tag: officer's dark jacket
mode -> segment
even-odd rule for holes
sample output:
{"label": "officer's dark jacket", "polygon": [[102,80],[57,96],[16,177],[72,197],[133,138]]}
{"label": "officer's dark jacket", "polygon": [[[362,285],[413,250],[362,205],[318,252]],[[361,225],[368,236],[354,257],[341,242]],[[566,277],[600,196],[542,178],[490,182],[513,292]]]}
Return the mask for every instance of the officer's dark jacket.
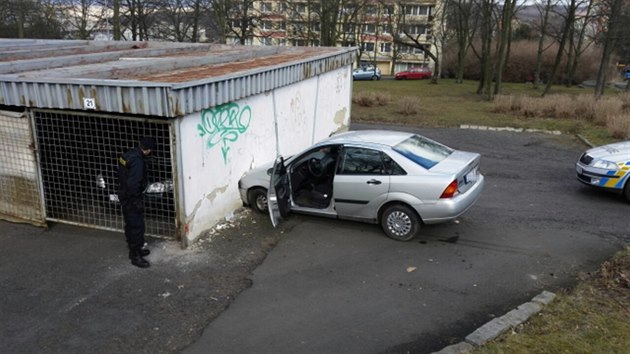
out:
{"label": "officer's dark jacket", "polygon": [[146,164],[143,152],[139,147],[131,149],[121,156],[118,161],[119,183],[118,195],[121,203],[132,201],[141,200],[143,197],[143,192],[146,187],[147,181],[147,171]]}

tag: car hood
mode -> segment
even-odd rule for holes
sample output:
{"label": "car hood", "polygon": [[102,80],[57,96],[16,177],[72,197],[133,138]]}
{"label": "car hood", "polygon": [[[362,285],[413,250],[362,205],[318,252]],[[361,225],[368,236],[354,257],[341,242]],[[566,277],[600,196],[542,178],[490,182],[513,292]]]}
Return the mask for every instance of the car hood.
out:
{"label": "car hood", "polygon": [[592,157],[598,159],[604,159],[613,162],[617,162],[630,161],[630,141],[622,142],[606,145],[587,150],[587,154]]}

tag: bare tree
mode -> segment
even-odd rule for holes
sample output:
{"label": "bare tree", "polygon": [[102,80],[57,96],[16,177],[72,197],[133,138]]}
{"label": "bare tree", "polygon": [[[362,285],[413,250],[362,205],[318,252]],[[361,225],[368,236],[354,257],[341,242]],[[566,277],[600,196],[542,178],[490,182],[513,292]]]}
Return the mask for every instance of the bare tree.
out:
{"label": "bare tree", "polygon": [[515,14],[516,4],[516,0],[505,0],[503,4],[501,19],[501,23],[499,41],[499,47],[496,55],[495,64],[495,76],[494,80],[495,86],[494,91],[494,95],[502,93],[501,92],[504,68],[509,56],[509,47],[511,43],[512,25],[512,21]]}
{"label": "bare tree", "polygon": [[[405,45],[415,48],[419,50],[434,63],[434,69],[439,67],[439,62],[438,51],[434,52],[431,50],[434,42],[426,40],[427,36],[433,36],[432,29],[432,21],[434,8],[428,6],[428,19],[431,19],[425,24],[421,24],[411,23],[406,16],[406,6],[411,6],[405,2],[398,2],[399,9],[402,13],[402,16],[398,33],[402,34],[394,37],[394,42],[399,45]],[[436,70],[434,70],[434,75],[431,82],[436,82]]]}
{"label": "bare tree", "polygon": [[551,45],[546,43],[548,35],[550,15],[558,0],[543,0],[543,3],[536,3],[535,5],[539,13],[538,27],[539,35],[535,68],[533,75],[533,88],[536,89],[540,86],[541,77],[543,54]]}
{"label": "bare tree", "polygon": [[94,31],[101,25],[103,21],[107,21],[107,14],[108,8],[100,5],[99,0],[65,0],[56,4],[57,10],[65,26],[68,29],[70,38],[83,39],[91,39]]}
{"label": "bare tree", "polygon": [[624,10],[624,0],[611,0],[603,2],[604,6],[603,11],[607,26],[604,33],[602,58],[600,64],[594,93],[596,97],[600,97],[604,94],[604,90],[607,79],[607,75],[614,49],[615,50],[621,36],[623,14]]}
{"label": "bare tree", "polygon": [[481,0],[479,4],[480,24],[481,51],[478,56],[480,59],[480,78],[477,93],[485,95],[487,99],[492,99],[491,82],[494,76],[493,70],[494,68],[492,60],[493,56],[492,48],[492,44],[496,21],[496,5],[495,0]]}
{"label": "bare tree", "polygon": [[0,2],[0,37],[5,38],[52,38],[59,39],[64,37],[65,33],[57,17],[56,11],[48,4],[50,0],[4,0]]}
{"label": "bare tree", "polygon": [[561,60],[564,54],[564,48],[568,40],[570,30],[574,25],[575,19],[575,15],[577,8],[577,0],[570,0],[566,8],[566,15],[564,23],[562,29],[562,33],[560,39],[559,45],[555,60],[550,74],[547,80],[542,96],[545,96],[549,91],[554,82],[555,78],[560,66]]}
{"label": "bare tree", "polygon": [[567,58],[566,79],[566,86],[568,87],[572,85],[581,55],[586,51],[594,41],[593,37],[587,36],[587,29],[591,24],[593,17],[591,13],[594,4],[594,0],[587,0],[577,7],[581,7],[586,6],[584,13],[580,15],[576,15],[576,19],[569,35],[569,46]]}
{"label": "bare tree", "polygon": [[446,22],[453,30],[456,41],[457,49],[457,58],[456,83],[463,83],[464,69],[465,61],[468,51],[471,47],[472,38],[474,37],[477,29],[479,16],[476,16],[474,11],[477,9],[473,1],[465,0],[450,0],[447,5],[447,13]]}

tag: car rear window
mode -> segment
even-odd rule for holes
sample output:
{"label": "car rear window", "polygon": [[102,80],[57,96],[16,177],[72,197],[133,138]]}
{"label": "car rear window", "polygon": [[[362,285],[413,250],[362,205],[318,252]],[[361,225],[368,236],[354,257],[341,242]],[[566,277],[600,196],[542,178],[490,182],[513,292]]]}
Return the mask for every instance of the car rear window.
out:
{"label": "car rear window", "polygon": [[409,138],[394,146],[393,149],[399,153],[423,167],[429,169],[450,155],[454,150],[427,138],[418,135],[414,135]]}

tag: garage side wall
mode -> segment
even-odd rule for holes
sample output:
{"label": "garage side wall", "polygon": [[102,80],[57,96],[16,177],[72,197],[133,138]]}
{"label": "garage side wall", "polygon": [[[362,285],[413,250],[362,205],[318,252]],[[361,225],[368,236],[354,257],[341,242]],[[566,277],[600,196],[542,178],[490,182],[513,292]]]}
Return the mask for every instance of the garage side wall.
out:
{"label": "garage side wall", "polygon": [[347,130],[349,125],[352,81],[349,67],[332,71],[286,87],[219,106],[208,108],[200,112],[183,117],[178,120],[181,152],[181,182],[185,220],[184,241],[188,243],[194,240],[205,230],[211,228],[241,206],[237,181],[250,169],[273,161],[278,154],[287,155],[294,154],[335,132]]}

